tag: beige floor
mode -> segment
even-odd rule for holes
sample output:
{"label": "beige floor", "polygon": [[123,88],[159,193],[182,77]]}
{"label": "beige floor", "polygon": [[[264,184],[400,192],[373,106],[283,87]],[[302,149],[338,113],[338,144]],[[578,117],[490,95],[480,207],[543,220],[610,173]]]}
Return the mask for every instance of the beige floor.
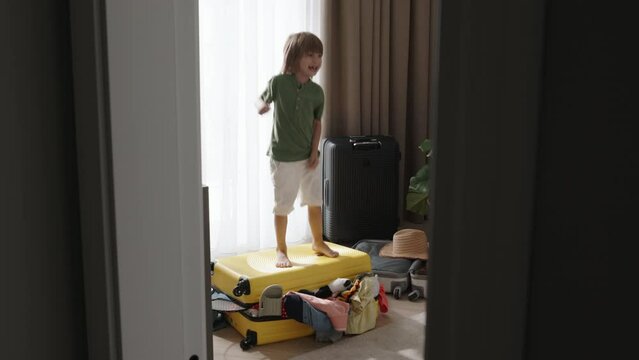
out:
{"label": "beige floor", "polygon": [[368,360],[379,359],[424,359],[424,350],[426,311],[426,299],[421,299],[415,302],[410,302],[405,295],[396,301],[389,293],[389,312],[379,315],[375,329],[359,335],[345,336],[335,343],[319,343],[314,340],[314,336],[309,336],[277,343],[255,346],[246,351],[241,350],[239,343],[243,337],[233,328],[229,327],[216,331],[213,336],[214,359],[364,359]]}

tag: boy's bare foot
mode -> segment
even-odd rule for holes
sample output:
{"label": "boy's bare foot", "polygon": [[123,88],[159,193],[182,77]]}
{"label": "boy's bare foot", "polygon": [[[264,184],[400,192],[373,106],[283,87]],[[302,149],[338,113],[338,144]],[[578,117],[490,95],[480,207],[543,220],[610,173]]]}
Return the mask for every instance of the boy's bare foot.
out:
{"label": "boy's bare foot", "polygon": [[276,267],[280,268],[284,268],[291,267],[292,265],[286,253],[282,251],[278,250],[276,250]]}
{"label": "boy's bare foot", "polygon": [[326,243],[322,241],[320,244],[314,243],[312,245],[312,250],[316,252],[318,256],[322,256],[322,255],[333,258],[339,256],[338,252],[331,249],[330,249]]}

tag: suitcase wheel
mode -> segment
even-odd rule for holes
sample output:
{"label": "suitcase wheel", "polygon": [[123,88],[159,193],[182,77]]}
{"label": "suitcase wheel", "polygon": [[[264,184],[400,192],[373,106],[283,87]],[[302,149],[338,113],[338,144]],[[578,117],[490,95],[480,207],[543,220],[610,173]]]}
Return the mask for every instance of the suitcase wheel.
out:
{"label": "suitcase wheel", "polygon": [[240,342],[240,346],[243,351],[250,349],[251,345],[249,342],[249,340],[245,338]]}
{"label": "suitcase wheel", "polygon": [[245,294],[248,295],[250,294],[250,283],[248,278],[244,276],[241,276],[238,281],[237,285],[233,290],[233,294],[237,297],[239,297]]}
{"label": "suitcase wheel", "polygon": [[420,292],[417,290],[412,290],[408,295],[408,299],[411,301],[417,301],[420,297]]}
{"label": "suitcase wheel", "polygon": [[393,290],[393,295],[395,299],[400,299],[402,290],[401,289],[400,287],[395,287]]}
{"label": "suitcase wheel", "polygon": [[250,347],[257,344],[257,333],[251,330],[247,330],[247,337],[245,338],[240,342],[240,346],[243,351],[250,349]]}

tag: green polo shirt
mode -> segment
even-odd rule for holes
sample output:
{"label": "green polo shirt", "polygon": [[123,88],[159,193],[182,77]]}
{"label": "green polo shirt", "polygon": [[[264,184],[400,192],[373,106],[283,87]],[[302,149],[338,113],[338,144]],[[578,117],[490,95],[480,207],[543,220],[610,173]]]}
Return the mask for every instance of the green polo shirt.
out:
{"label": "green polo shirt", "polygon": [[262,101],[268,103],[275,102],[271,142],[267,154],[277,161],[287,162],[304,160],[310,157],[314,119],[321,119],[324,105],[324,93],[321,87],[311,80],[303,84],[299,83],[293,74],[280,74],[270,79],[267,87],[260,97]]}

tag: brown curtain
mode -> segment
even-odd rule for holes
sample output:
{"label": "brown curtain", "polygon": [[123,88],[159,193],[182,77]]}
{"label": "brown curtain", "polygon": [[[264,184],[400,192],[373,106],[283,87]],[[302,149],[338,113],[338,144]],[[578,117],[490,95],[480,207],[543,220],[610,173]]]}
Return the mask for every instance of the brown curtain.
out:
{"label": "brown curtain", "polygon": [[400,163],[400,205],[402,217],[416,222],[423,219],[403,210],[409,178],[424,164],[424,157],[417,147],[427,135],[429,64],[430,0],[326,0],[323,4],[324,8],[323,25],[324,31],[321,35],[325,45],[324,53],[323,76],[325,80],[326,105],[323,120],[323,136],[361,135],[391,135],[398,141],[402,155]]}

